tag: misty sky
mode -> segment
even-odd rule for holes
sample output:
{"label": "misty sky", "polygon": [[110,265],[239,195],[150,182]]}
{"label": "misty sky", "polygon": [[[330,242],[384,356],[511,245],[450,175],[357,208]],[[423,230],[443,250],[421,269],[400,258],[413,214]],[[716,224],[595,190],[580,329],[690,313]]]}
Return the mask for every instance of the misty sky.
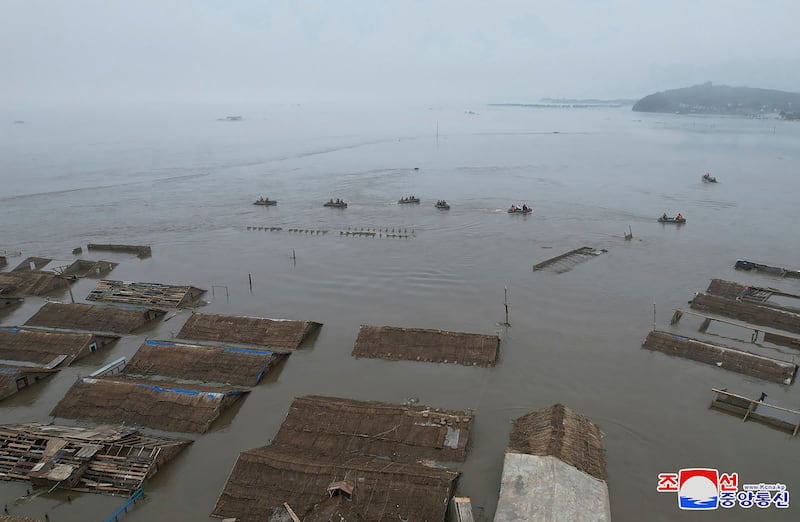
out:
{"label": "misty sky", "polygon": [[141,101],[290,102],[370,100],[528,102],[544,97],[639,97],[654,91],[707,81],[800,91],[800,1],[794,0],[566,0],[562,1],[384,0],[260,0],[0,0],[0,104],[81,104]]}

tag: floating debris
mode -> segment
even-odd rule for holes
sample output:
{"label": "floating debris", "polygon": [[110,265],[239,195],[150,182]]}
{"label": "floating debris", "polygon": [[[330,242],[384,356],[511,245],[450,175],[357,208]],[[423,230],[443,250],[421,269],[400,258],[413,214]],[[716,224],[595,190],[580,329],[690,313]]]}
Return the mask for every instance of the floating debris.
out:
{"label": "floating debris", "polygon": [[596,249],[592,247],[582,247],[548,259],[533,266],[533,271],[538,271],[549,268],[558,273],[563,273],[571,270],[574,266],[587,261],[608,251],[605,249]]}

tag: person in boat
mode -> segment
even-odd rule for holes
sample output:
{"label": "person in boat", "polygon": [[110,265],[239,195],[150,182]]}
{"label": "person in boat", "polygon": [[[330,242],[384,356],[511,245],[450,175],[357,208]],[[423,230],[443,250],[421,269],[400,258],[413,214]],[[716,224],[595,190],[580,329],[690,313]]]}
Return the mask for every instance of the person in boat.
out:
{"label": "person in boat", "polygon": [[523,204],[522,208],[523,212],[527,212],[529,209],[530,208],[526,205],[528,204]]}
{"label": "person in boat", "polygon": [[331,204],[333,204],[334,203],[333,198],[331,198],[328,203]]}
{"label": "person in boat", "polygon": [[677,221],[681,221],[683,218],[682,214],[680,213],[679,212],[676,218]]}
{"label": "person in boat", "polygon": [[665,212],[662,216],[663,221],[664,220],[668,220],[669,219],[667,214]]}
{"label": "person in boat", "polygon": [[709,179],[710,178],[710,174],[708,173],[706,173],[702,176],[706,179]]}

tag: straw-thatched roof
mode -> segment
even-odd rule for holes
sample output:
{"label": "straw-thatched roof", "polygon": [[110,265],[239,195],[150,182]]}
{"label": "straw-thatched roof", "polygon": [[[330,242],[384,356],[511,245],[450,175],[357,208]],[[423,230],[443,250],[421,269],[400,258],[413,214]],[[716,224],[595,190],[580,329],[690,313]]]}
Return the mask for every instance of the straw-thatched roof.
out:
{"label": "straw-thatched roof", "polygon": [[28,517],[22,516],[17,516],[0,514],[0,522],[42,522],[41,519],[36,519]]}
{"label": "straw-thatched roof", "polygon": [[102,260],[98,261],[80,259],[76,260],[63,271],[63,275],[81,277],[99,277],[113,270],[119,264],[117,263]]}
{"label": "straw-thatched roof", "polygon": [[34,384],[39,381],[59,371],[41,368],[24,366],[13,366],[0,364],[0,400],[12,395],[21,389]]}
{"label": "straw-thatched roof", "polygon": [[695,295],[691,302],[691,308],[698,311],[712,313],[756,325],[779,329],[800,335],[800,313],[760,305],[750,302],[727,298],[714,295],[700,293]]}
{"label": "straw-thatched roof", "polygon": [[332,482],[346,481],[353,485],[352,503],[366,522],[429,521],[444,521],[448,502],[457,473],[443,469],[417,464],[403,464],[366,456],[351,456],[339,459],[330,459],[310,451],[293,449],[272,445],[251,450],[241,453],[215,506],[212,517],[235,517],[241,522],[265,521],[265,514],[288,503],[298,515],[313,512],[314,506],[320,505],[329,498],[328,487]]}
{"label": "straw-thatched roof", "polygon": [[21,297],[42,295],[55,290],[66,288],[68,284],[66,280],[59,278],[54,273],[39,271],[18,271],[14,272],[0,272],[0,295]]}
{"label": "straw-thatched roof", "polygon": [[543,456],[553,456],[579,470],[601,480],[606,480],[607,476],[604,452],[599,428],[587,418],[561,404],[557,404],[528,414],[515,420],[510,437],[508,451],[512,452]]}
{"label": "straw-thatched roof", "polygon": [[184,285],[171,285],[159,283],[118,281],[112,280],[101,280],[86,298],[89,300],[161,308],[171,308],[204,304],[199,298],[206,290]]}
{"label": "straw-thatched roof", "polygon": [[27,258],[18,264],[12,271],[16,272],[36,270],[40,270],[45,266],[53,260],[53,259],[33,256]]}
{"label": "straw-thatched roof", "polygon": [[396,458],[429,459],[445,461],[464,461],[472,420],[472,413],[465,411],[449,411],[421,406],[402,406],[372,401],[368,402],[329,397],[308,396],[296,398],[293,402],[288,414],[273,442],[279,444],[318,451],[330,456],[341,457],[354,454],[363,454]]}
{"label": "straw-thatched roof", "polygon": [[38,486],[49,488],[54,487],[127,496],[140,487],[145,479],[153,475],[164,464],[184,448],[191,441],[146,435],[129,428],[102,426],[91,428],[30,423],[32,424],[0,425],[0,476],[7,480],[29,480]]}
{"label": "straw-thatched roof", "polygon": [[191,315],[178,334],[178,338],[215,341],[297,349],[308,335],[321,326],[321,324],[309,321],[280,320],[255,317],[229,316],[196,313]]}
{"label": "straw-thatched roof", "polygon": [[499,348],[499,337],[495,335],[486,335],[435,330],[404,328],[385,326],[361,326],[352,354],[357,357],[436,362],[450,362],[468,365],[493,366],[497,359]]}
{"label": "straw-thatched roof", "polygon": [[144,325],[148,322],[164,315],[166,311],[139,307],[124,308],[113,306],[106,306],[77,303],[64,304],[51,302],[46,304],[24,324],[33,326],[107,332],[129,333]]}
{"label": "straw-thatched roof", "polygon": [[71,333],[9,327],[0,327],[0,359],[29,362],[41,365],[48,365],[53,363],[56,358],[63,356],[62,360],[68,365],[74,360],[88,354],[92,345],[97,346],[95,336],[89,333]]}
{"label": "straw-thatched roof", "polygon": [[124,373],[128,375],[154,376],[208,382],[224,383],[236,385],[255,386],[271,366],[283,356],[270,351],[217,346],[205,346],[165,341],[146,340],[125,368]]}
{"label": "straw-thatched roof", "polygon": [[205,433],[224,410],[248,391],[238,388],[175,384],[163,381],[139,380],[118,376],[113,378],[94,379],[90,378],[79,379],[50,414],[57,417],[141,426],[168,431],[195,433]]}

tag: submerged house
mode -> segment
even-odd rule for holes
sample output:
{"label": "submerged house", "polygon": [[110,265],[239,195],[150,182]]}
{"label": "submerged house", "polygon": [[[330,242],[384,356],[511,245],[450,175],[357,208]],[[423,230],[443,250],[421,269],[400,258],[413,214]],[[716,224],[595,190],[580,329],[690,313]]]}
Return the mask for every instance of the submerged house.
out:
{"label": "submerged house", "polygon": [[233,517],[242,522],[255,521],[283,522],[291,519],[286,506],[301,520],[324,522],[341,519],[367,522],[410,521],[444,521],[458,472],[431,463],[431,459],[456,461],[464,459],[472,420],[472,412],[442,410],[420,406],[406,406],[328,397],[309,396],[294,399],[286,418],[272,444],[241,453],[211,514],[218,518]]}
{"label": "submerged house", "polygon": [[361,325],[352,355],[358,357],[434,362],[455,363],[466,365],[494,366],[498,357],[500,338],[496,335],[490,335],[423,329],[394,327],[390,326],[371,326]]}
{"label": "submerged house", "polygon": [[105,302],[117,304],[125,304],[159,308],[174,308],[198,306],[206,304],[199,298],[206,290],[186,285],[170,285],[159,283],[118,281],[112,280],[101,280],[87,297],[88,300]]}
{"label": "submerged house", "polygon": [[231,316],[195,313],[190,316],[177,336],[183,339],[202,340],[263,346],[297,349],[308,336],[320,328],[321,324],[310,321],[294,320],[272,319],[257,317]]}
{"label": "submerged house", "polygon": [[19,391],[30,386],[51,375],[58,372],[58,370],[27,366],[16,366],[0,364],[0,400],[4,399],[15,394]]}
{"label": "submerged house", "polygon": [[62,365],[69,366],[72,362],[88,355],[93,352],[118,339],[116,335],[98,335],[90,333],[65,332],[30,328],[8,327],[0,327],[0,360],[21,362],[50,368],[54,368]]}
{"label": "submerged house", "polygon": [[69,284],[67,280],[61,278],[50,272],[39,271],[21,270],[22,271],[0,272],[0,296],[11,297],[40,296],[58,290],[66,289]]}
{"label": "submerged house", "polygon": [[164,316],[166,311],[151,308],[131,306],[126,307],[72,303],[63,304],[50,302],[41,307],[25,324],[29,326],[102,332],[113,332],[123,334],[130,333],[148,323]]}
{"label": "submerged house", "polygon": [[505,455],[500,494],[494,522],[542,521],[588,521],[607,522],[611,520],[605,458],[599,428],[587,418],[560,404],[557,404],[528,414],[514,421],[507,451]]}
{"label": "submerged house", "polygon": [[122,374],[107,378],[82,378],[77,381],[51,412],[52,416],[71,419],[139,426],[168,431],[190,433],[205,433],[222,412],[249,391],[242,388],[179,384],[127,377]]}
{"label": "submerged house", "polygon": [[134,429],[123,427],[100,426],[92,428],[37,424],[0,425],[0,480],[27,480],[37,487],[70,489],[78,491],[103,493],[128,496],[142,486],[145,479],[151,477],[162,466],[192,441],[145,435]]}
{"label": "submerged house", "polygon": [[285,354],[272,351],[222,346],[208,346],[166,341],[146,340],[122,372],[130,376],[153,377],[191,381],[210,382],[244,386],[255,386],[261,379]]}

